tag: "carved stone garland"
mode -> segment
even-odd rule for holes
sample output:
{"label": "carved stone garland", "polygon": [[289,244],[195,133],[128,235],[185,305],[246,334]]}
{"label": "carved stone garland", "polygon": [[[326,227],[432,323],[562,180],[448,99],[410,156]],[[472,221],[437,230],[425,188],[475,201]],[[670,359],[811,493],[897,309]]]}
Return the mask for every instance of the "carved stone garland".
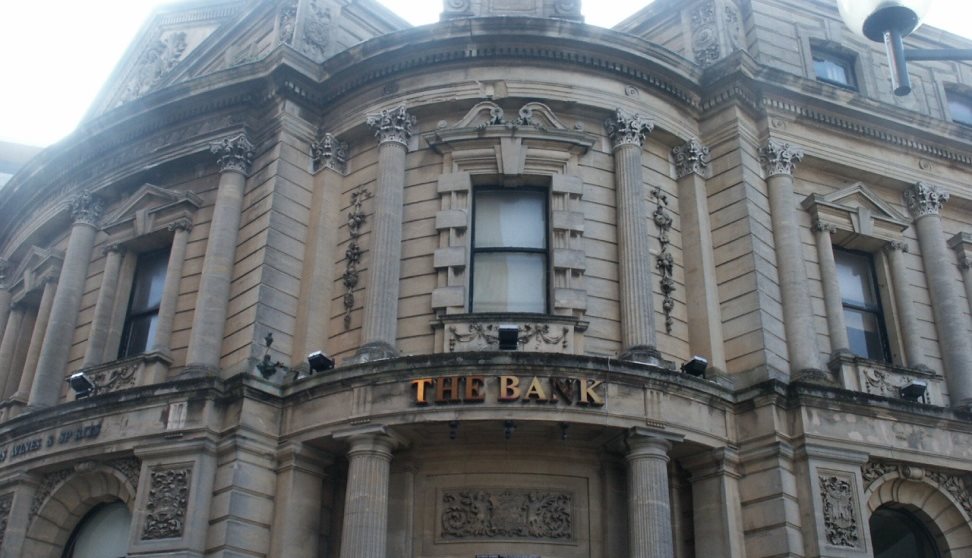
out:
{"label": "carved stone garland", "polygon": [[8,493],[0,496],[0,548],[2,548],[9,517],[12,507],[14,493]]}
{"label": "carved stone garland", "polygon": [[[473,323],[468,325],[465,333],[460,332],[456,326],[449,326],[449,351],[454,353],[457,343],[468,343],[482,339],[489,347],[498,346],[499,341],[498,332],[498,325]],[[518,338],[518,344],[522,347],[534,341],[538,344],[559,345],[564,349],[568,349],[568,338],[571,328],[563,327],[559,335],[552,335],[549,324],[522,325]]]}
{"label": "carved stone garland", "polygon": [[827,541],[834,546],[853,548],[860,548],[860,534],[854,502],[854,487],[851,480],[833,475],[819,476],[821,498],[823,505],[823,511]]}
{"label": "carved stone garland", "polygon": [[342,276],[342,280],[345,290],[343,301],[345,312],[343,322],[346,330],[351,328],[351,316],[355,303],[354,290],[359,281],[359,273],[358,266],[361,259],[362,252],[358,242],[361,235],[361,228],[367,219],[363,209],[363,201],[371,196],[367,189],[360,189],[352,193],[351,200],[351,209],[348,214],[347,226],[350,240],[345,252],[346,268]]}
{"label": "carved stone garland", "polygon": [[141,536],[142,540],[151,540],[182,537],[184,531],[192,472],[192,468],[170,469],[157,468],[150,472],[148,501],[146,505],[147,512]]}
{"label": "carved stone garland", "polygon": [[674,321],[672,315],[674,304],[673,294],[676,290],[673,275],[674,260],[672,255],[669,251],[670,239],[669,235],[673,221],[667,210],[668,202],[668,197],[661,188],[656,187],[651,194],[656,203],[656,208],[653,213],[653,219],[659,231],[660,250],[656,260],[656,268],[661,275],[660,285],[663,296],[663,311],[665,315],[666,333],[671,333]]}
{"label": "carved stone garland", "polygon": [[440,518],[441,538],[448,540],[528,539],[561,542],[573,540],[573,494],[565,492],[543,492],[519,489],[495,490],[482,489],[478,490],[450,490],[442,493]]}

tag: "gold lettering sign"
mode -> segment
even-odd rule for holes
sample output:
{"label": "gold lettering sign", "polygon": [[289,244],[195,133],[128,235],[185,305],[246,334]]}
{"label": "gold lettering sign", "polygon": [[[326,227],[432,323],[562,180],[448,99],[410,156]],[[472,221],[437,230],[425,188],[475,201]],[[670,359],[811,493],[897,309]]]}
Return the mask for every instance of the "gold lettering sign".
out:
{"label": "gold lettering sign", "polygon": [[479,403],[487,401],[488,394],[494,394],[496,401],[503,403],[518,402],[544,404],[558,403],[570,405],[600,407],[605,405],[606,395],[606,387],[603,381],[584,378],[535,376],[531,377],[521,377],[513,375],[503,375],[491,377],[476,375],[466,376],[444,376],[436,378],[421,378],[411,381],[416,404],[421,406],[446,404]]}

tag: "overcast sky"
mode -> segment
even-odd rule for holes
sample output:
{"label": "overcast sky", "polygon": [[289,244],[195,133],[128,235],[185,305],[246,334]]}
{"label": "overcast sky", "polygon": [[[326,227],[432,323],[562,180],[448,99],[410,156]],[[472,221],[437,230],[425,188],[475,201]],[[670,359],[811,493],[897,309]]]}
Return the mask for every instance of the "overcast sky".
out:
{"label": "overcast sky", "polygon": [[[160,0],[0,0],[0,118],[0,140],[44,146],[60,140],[74,129],[153,7],[167,2]],[[938,0],[928,19],[929,24],[972,38],[972,3],[968,0]],[[584,11],[587,23],[610,27],[651,2],[644,0],[586,0]],[[415,25],[436,22],[442,7],[442,0],[378,0]]]}

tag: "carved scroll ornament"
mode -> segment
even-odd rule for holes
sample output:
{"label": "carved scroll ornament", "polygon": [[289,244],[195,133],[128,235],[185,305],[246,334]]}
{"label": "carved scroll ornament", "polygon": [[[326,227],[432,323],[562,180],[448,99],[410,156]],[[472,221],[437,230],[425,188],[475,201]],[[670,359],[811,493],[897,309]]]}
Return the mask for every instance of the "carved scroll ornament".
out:
{"label": "carved scroll ornament", "polygon": [[547,492],[518,489],[494,490],[482,489],[478,490],[451,490],[443,492],[440,502],[440,520],[441,538],[449,540],[529,539],[564,542],[573,540],[573,494],[566,492]]}

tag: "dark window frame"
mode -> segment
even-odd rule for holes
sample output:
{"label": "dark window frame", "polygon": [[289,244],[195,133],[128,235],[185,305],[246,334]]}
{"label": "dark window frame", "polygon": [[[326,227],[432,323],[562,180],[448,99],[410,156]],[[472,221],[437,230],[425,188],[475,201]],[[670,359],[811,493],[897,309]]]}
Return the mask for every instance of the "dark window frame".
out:
{"label": "dark window frame", "polygon": [[[496,184],[489,185],[474,186],[472,192],[472,213],[473,219],[470,236],[470,262],[468,312],[478,314],[497,313],[495,312],[475,311],[475,267],[477,254],[492,253],[507,253],[540,254],[544,257],[545,280],[544,285],[543,315],[549,315],[551,304],[551,291],[550,287],[551,275],[550,266],[551,262],[550,197],[550,188],[546,186],[526,186],[508,187]],[[542,216],[544,220],[544,248],[512,247],[477,247],[476,240],[476,213],[477,195],[482,192],[531,192],[542,193],[543,203]]]}
{"label": "dark window frame", "polygon": [[[825,48],[811,46],[811,62],[815,80],[844,89],[857,92],[860,88],[857,73],[856,57],[852,55],[838,52]],[[842,67],[847,78],[847,83],[821,76],[817,69],[817,61],[826,62]]]}
{"label": "dark window frame", "polygon": [[[838,246],[834,246],[835,259],[839,259],[838,254],[842,252],[847,254],[864,258],[867,264],[867,269],[869,276],[870,286],[875,296],[875,304],[871,305],[846,301],[843,295],[844,287],[841,283],[841,301],[843,311],[848,309],[872,315],[878,325],[878,333],[881,349],[880,361],[890,364],[893,363],[889,336],[887,330],[886,315],[881,300],[881,291],[876,268],[874,254],[862,251],[849,249]],[[879,360],[873,355],[856,355],[871,360]]]}
{"label": "dark window frame", "polygon": [[[946,88],[945,92],[946,96],[946,103],[949,119],[954,123],[968,127],[972,127],[972,95],[962,91]],[[961,103],[966,110],[970,113],[970,118],[967,120],[956,117],[956,112],[953,108],[953,103]]]}
{"label": "dark window frame", "polygon": [[132,285],[126,310],[121,339],[118,351],[118,358],[123,359],[133,357],[148,352],[154,339],[146,339],[143,347],[133,347],[133,340],[134,326],[147,318],[157,317],[161,306],[161,295],[158,304],[148,306],[144,308],[133,309],[138,288],[137,282],[141,279],[139,272],[144,260],[157,258],[165,262],[161,266],[164,283],[171,247],[167,247],[160,249],[139,253],[132,279]]}

